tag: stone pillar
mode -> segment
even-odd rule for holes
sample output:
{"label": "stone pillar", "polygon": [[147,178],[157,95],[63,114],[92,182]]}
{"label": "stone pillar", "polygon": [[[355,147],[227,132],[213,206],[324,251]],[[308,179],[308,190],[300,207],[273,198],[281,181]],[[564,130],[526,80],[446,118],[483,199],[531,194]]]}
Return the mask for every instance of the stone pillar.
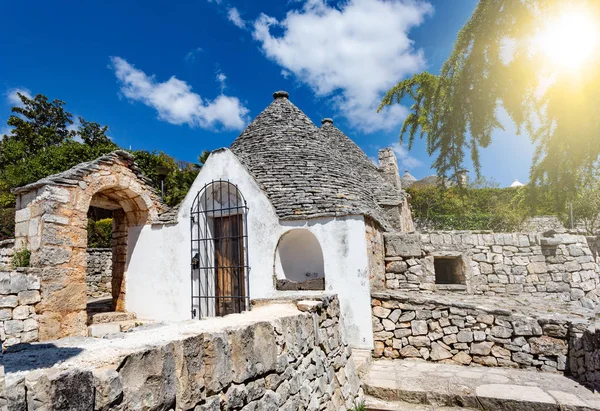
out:
{"label": "stone pillar", "polygon": [[122,210],[113,210],[113,225],[112,240],[113,248],[112,257],[113,261],[112,266],[112,298],[113,310],[118,311],[125,311],[125,271],[127,255],[127,241],[128,227],[126,217],[126,213]]}
{"label": "stone pillar", "polygon": [[86,293],[85,279],[87,260],[87,233],[86,226],[87,218],[76,208],[79,198],[75,187],[68,187],[48,185],[19,196],[17,216],[19,227],[16,240],[16,249],[28,248],[31,253],[30,266],[39,268],[41,302],[35,307],[39,326],[39,337],[41,341],[55,339],[67,336],[87,336]]}
{"label": "stone pillar", "polygon": [[378,151],[379,167],[383,172],[386,179],[400,190],[401,188],[401,181],[398,168],[396,156],[391,148],[385,148]]}

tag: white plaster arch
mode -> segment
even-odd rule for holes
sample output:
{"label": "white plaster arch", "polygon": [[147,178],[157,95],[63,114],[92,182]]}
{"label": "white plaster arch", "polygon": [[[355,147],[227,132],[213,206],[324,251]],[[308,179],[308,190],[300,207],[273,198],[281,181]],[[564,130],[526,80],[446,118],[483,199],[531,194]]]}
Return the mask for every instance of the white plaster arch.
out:
{"label": "white plaster arch", "polygon": [[275,274],[277,279],[285,279],[298,282],[325,277],[323,253],[321,246],[316,236],[308,229],[299,228],[287,231],[280,237],[275,254]]}

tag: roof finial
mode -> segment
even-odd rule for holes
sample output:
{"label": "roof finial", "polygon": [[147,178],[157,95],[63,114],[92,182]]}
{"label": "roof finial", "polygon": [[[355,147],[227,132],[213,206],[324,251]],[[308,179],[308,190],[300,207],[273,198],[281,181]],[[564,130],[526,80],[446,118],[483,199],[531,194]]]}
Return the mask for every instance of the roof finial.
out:
{"label": "roof finial", "polygon": [[275,91],[277,92],[273,93],[273,98],[276,99],[280,98],[284,98],[288,99],[289,97],[289,93],[285,91],[279,90],[281,91]]}
{"label": "roof finial", "polygon": [[327,125],[325,124],[333,125],[333,120],[330,118],[323,118],[321,121],[322,125]]}

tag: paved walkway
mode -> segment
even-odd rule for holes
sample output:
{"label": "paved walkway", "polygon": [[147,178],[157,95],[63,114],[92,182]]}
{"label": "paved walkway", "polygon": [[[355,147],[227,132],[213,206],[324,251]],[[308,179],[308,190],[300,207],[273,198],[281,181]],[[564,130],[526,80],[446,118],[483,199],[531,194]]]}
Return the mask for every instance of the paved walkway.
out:
{"label": "paved walkway", "polygon": [[[364,378],[365,393],[372,398],[373,404],[379,400],[396,401],[434,406],[438,409],[444,406],[491,410],[522,410],[526,411],[549,410],[566,410],[579,411],[600,410],[600,394],[596,394],[572,380],[560,374],[506,368],[470,367],[409,360],[374,360]],[[367,407],[374,410],[387,408]]]}

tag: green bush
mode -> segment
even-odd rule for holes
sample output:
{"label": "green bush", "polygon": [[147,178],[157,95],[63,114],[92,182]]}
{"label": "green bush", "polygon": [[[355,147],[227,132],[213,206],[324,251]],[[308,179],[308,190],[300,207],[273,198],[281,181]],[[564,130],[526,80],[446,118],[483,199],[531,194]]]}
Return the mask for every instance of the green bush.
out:
{"label": "green bush", "polygon": [[31,251],[26,248],[22,248],[24,249],[19,250],[14,253],[13,260],[13,265],[15,268],[18,267],[29,267],[30,263]]}
{"label": "green bush", "polygon": [[8,239],[14,238],[15,230],[15,208],[6,208],[4,209],[0,209],[0,241]]}
{"label": "green bush", "polygon": [[407,189],[411,197],[411,204],[415,220],[424,228],[431,230],[489,230],[499,232],[518,231],[528,217],[535,215],[560,214],[548,193],[534,192],[526,187],[512,188],[496,188],[492,187],[476,188],[468,188],[427,186]]}
{"label": "green bush", "polygon": [[88,247],[93,248],[112,248],[112,218],[106,218],[96,221],[92,219],[88,219]]}

